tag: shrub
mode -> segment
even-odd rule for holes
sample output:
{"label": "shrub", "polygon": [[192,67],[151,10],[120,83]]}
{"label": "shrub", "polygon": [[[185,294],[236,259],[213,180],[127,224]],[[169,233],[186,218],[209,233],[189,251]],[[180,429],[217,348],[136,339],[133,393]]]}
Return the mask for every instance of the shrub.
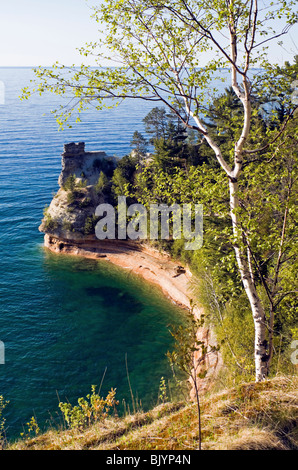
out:
{"label": "shrub", "polygon": [[103,171],[101,171],[100,174],[99,178],[95,186],[95,189],[98,194],[104,193],[108,186],[109,182],[109,180]]}
{"label": "shrub", "polygon": [[43,212],[44,217],[46,217],[48,213],[49,207],[49,205],[45,205]]}
{"label": "shrub", "polygon": [[5,418],[3,418],[3,411],[9,402],[10,401],[6,401],[2,395],[0,395],[0,445],[2,448],[3,438],[4,438],[3,434],[4,430]]}
{"label": "shrub", "polygon": [[64,222],[63,220],[62,228],[63,230],[68,231],[72,231],[73,227],[71,223],[71,222],[65,220]]}
{"label": "shrub", "polygon": [[59,224],[58,224],[57,220],[51,217],[50,215],[46,214],[44,220],[44,226],[46,230],[53,230],[57,229]]}
{"label": "shrub", "polygon": [[82,397],[78,399],[78,405],[73,406],[69,403],[60,402],[59,407],[62,412],[67,425],[71,428],[84,428],[98,421],[105,419],[108,415],[110,408],[114,407],[119,403],[115,399],[116,389],[111,389],[106,398],[101,397],[100,395],[96,393],[96,385],[91,385],[91,394],[87,394],[86,399]]}
{"label": "shrub", "polygon": [[68,204],[72,204],[74,203],[76,199],[76,195],[75,191],[70,191],[69,193],[68,191],[67,198],[67,202]]}
{"label": "shrub", "polygon": [[99,218],[94,215],[86,218],[84,228],[84,234],[87,235],[94,234],[95,232],[95,226]]}
{"label": "shrub", "polygon": [[63,186],[63,189],[66,191],[73,191],[75,189],[76,185],[76,178],[75,174],[71,175],[66,179],[66,180]]}
{"label": "shrub", "polygon": [[79,202],[78,206],[82,209],[82,208],[86,208],[86,207],[90,206],[91,202],[91,198],[87,197],[86,198]]}
{"label": "shrub", "polygon": [[35,416],[31,417],[30,421],[26,423],[28,429],[26,434],[25,432],[21,433],[21,435],[22,437],[29,438],[35,435],[36,436],[40,433],[40,429],[37,422]]}
{"label": "shrub", "polygon": [[87,185],[87,180],[83,178],[79,180],[76,186],[79,188],[85,188]]}

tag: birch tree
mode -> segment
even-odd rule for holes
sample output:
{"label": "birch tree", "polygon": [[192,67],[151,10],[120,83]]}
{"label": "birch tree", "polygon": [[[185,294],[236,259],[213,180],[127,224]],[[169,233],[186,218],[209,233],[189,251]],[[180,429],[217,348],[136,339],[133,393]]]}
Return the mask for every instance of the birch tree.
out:
{"label": "birch tree", "polygon": [[[255,148],[249,142],[253,114],[252,103],[254,92],[262,84],[263,89],[276,77],[278,68],[268,63],[267,48],[271,43],[275,46],[297,21],[296,2],[289,0],[215,0],[211,2],[203,0],[105,0],[95,7],[93,16],[100,26],[101,35],[99,41],[87,45],[80,50],[83,56],[93,56],[99,68],[93,69],[83,65],[78,69],[74,67],[68,68],[57,63],[52,69],[37,69],[35,92],[51,91],[69,98],[67,105],[56,111],[58,121],[61,125],[71,117],[74,112],[81,112],[92,104],[100,110],[106,107],[119,105],[123,99],[141,99],[163,104],[180,119],[184,126],[199,133],[209,146],[217,163],[228,180],[229,188],[230,219],[233,232],[233,246],[242,283],[250,304],[255,330],[255,381],[261,381],[267,376],[269,357],[266,339],[266,312],[256,288],[250,267],[250,257],[239,217],[239,187],[244,167],[262,153],[262,149],[270,150],[278,140],[286,126],[288,118],[280,131],[269,133],[265,142],[255,142]],[[211,134],[204,123],[205,111],[217,92],[215,76],[221,78],[223,67],[229,70],[229,84],[241,106],[242,114],[241,129],[229,152],[222,149],[215,136]],[[100,66],[116,62],[117,68],[104,68]],[[24,90],[24,98],[31,94],[33,90]],[[255,74],[254,67],[260,67],[262,72]],[[280,30],[275,30],[276,18]],[[180,112],[182,100],[185,108]],[[289,103],[288,108],[290,114],[292,109]]]}

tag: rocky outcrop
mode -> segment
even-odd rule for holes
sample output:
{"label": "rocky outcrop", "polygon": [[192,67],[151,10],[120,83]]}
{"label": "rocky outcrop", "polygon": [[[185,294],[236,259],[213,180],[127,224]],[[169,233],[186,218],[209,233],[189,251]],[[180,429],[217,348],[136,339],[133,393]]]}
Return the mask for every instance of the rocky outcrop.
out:
{"label": "rocky outcrop", "polygon": [[101,189],[96,186],[101,172],[107,176],[111,176],[116,165],[116,160],[112,157],[108,157],[105,152],[85,152],[85,142],[65,144],[62,156],[62,170],[58,180],[60,188],[48,207],[44,212],[44,217],[38,230],[64,239],[81,240],[89,236],[93,235],[96,222],[95,215],[94,217],[96,207],[101,203],[105,202],[105,196]]}
{"label": "rocky outcrop", "polygon": [[85,152],[85,142],[80,142],[78,143],[69,143],[64,145],[64,151],[62,155],[62,170],[58,182],[60,187],[64,186],[68,178],[73,175],[80,180],[86,180],[87,185],[95,185],[99,177],[100,170],[108,165],[108,162],[111,162],[111,167],[115,167],[115,160],[108,157],[106,153],[102,151]]}

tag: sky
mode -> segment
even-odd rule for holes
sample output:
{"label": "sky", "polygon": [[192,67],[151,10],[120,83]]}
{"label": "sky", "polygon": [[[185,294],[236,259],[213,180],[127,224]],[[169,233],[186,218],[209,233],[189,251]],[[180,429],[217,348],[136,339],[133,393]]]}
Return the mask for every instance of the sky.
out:
{"label": "sky", "polygon": [[[81,56],[76,49],[91,41],[95,41],[99,36],[99,26],[94,19],[90,18],[92,14],[91,5],[98,4],[100,0],[0,0],[0,66],[26,66],[30,67],[41,66],[51,66],[57,61],[65,65],[79,65],[83,62],[87,65],[95,65],[94,61]],[[270,53],[270,60],[282,64],[287,60],[291,60],[294,55],[298,53],[298,25],[295,25],[285,39],[283,48],[273,47]]]}
{"label": "sky", "polygon": [[[0,66],[50,66],[57,61],[65,65],[80,64],[83,60],[76,48],[82,47],[85,43],[96,40],[99,34],[98,30],[99,26],[94,19],[90,18],[92,14],[90,7],[96,0],[88,3],[84,0],[0,0]],[[84,58],[84,62],[88,63]]]}

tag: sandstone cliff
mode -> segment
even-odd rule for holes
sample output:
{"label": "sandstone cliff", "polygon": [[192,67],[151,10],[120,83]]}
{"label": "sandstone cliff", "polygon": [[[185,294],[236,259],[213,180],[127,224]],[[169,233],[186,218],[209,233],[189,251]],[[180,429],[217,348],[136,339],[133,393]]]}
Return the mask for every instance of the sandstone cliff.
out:
{"label": "sandstone cliff", "polygon": [[86,152],[84,142],[79,143],[72,143],[64,145],[64,151],[62,155],[62,170],[58,181],[60,188],[48,207],[44,212],[44,217],[40,226],[39,230],[55,237],[74,240],[83,240],[90,237],[93,234],[96,221],[94,214],[98,204],[105,202],[105,197],[103,192],[97,184],[102,171],[107,177],[111,176],[116,164],[115,158],[107,156],[105,152]]}

